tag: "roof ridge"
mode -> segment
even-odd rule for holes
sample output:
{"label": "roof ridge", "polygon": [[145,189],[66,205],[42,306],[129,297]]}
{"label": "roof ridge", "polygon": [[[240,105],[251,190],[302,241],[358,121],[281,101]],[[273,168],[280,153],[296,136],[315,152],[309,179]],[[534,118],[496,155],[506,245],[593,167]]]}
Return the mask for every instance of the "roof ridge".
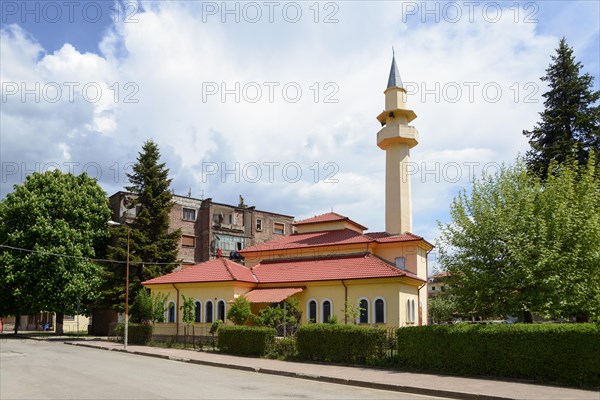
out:
{"label": "roof ridge", "polygon": [[261,260],[253,269],[262,264],[269,264],[285,262],[292,262],[311,261],[326,260],[342,258],[355,258],[364,257],[371,253],[367,252],[358,252],[356,253],[351,253],[339,254],[324,256],[325,255],[317,256],[294,257],[280,258],[273,258],[266,260]]}
{"label": "roof ridge", "polygon": [[226,269],[226,270],[232,279],[233,280],[238,280],[236,276],[233,273],[227,264],[226,259],[222,257],[221,256],[221,261],[225,267]]}

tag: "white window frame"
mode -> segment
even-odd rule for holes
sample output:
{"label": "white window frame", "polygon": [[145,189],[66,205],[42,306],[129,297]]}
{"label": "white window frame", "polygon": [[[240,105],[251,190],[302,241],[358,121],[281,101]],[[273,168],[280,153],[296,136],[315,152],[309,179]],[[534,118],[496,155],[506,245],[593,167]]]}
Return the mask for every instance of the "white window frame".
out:
{"label": "white window frame", "polygon": [[[165,322],[168,323],[173,323],[177,322],[177,309],[175,301],[171,300],[170,299],[167,303],[167,306],[165,310]],[[171,305],[172,303],[174,310],[174,321],[169,321],[169,313]]]}
{"label": "white window frame", "polygon": [[360,310],[360,304],[362,300],[365,300],[367,303],[366,311],[367,315],[367,322],[364,323],[360,322],[360,311],[357,320],[357,324],[369,324],[371,321],[371,315],[370,311],[371,303],[368,298],[364,297],[358,298],[357,305],[357,306]]}
{"label": "white window frame", "polygon": [[[194,303],[194,323],[200,323],[202,322],[202,318],[204,313],[203,306],[202,302],[199,300],[195,300]],[[200,316],[199,321],[196,321],[196,305],[199,305],[200,309]]]}
{"label": "white window frame", "polygon": [[[375,298],[372,303],[373,313],[373,323],[383,323],[383,324],[387,323],[387,303],[385,299],[385,298],[380,296]],[[377,314],[376,311],[376,303],[379,299],[383,301],[383,322],[377,322],[376,319]]]}
{"label": "white window frame", "polygon": [[[255,227],[256,231],[261,232],[263,229],[263,219],[261,218],[256,218]],[[259,227],[260,224],[260,229]]]}
{"label": "white window frame", "polygon": [[[213,301],[214,300],[209,299],[204,302],[204,307],[203,319],[205,323],[214,323],[216,319],[215,318],[215,305]],[[212,306],[212,311],[211,313],[212,321],[207,321],[207,318],[208,314],[206,310],[206,307],[208,307],[209,302]]]}
{"label": "white window frame", "polygon": [[[182,220],[187,221],[196,221],[197,217],[197,214],[196,209],[188,207],[182,207]],[[185,215],[185,210],[190,210],[193,212],[194,216],[194,218],[192,219],[186,218]]]}
{"label": "white window frame", "polygon": [[[306,305],[306,323],[318,323],[319,319],[319,303],[316,299],[312,298],[311,298],[307,300]],[[315,314],[314,322],[311,321],[310,314],[310,303],[314,301],[316,306],[315,310],[316,316]]]}
{"label": "white window frame", "polygon": [[219,304],[222,302],[224,306],[223,308],[224,312],[223,319],[221,320],[225,323],[227,320],[227,302],[223,299],[218,299],[216,302],[216,306],[213,320],[215,321],[220,319],[218,310],[219,308]]}
{"label": "white window frame", "polygon": [[330,304],[330,317],[331,319],[334,315],[333,308],[333,302],[331,299],[327,298],[326,298],[321,301],[320,315],[321,317],[321,323],[326,323],[328,322],[324,320],[325,315],[324,314],[324,306],[325,302],[329,302]]}
{"label": "white window frame", "polygon": [[[285,235],[285,223],[281,222],[274,221],[273,226],[273,232],[274,234]],[[276,230],[276,225],[281,225],[282,227],[281,233]]]}

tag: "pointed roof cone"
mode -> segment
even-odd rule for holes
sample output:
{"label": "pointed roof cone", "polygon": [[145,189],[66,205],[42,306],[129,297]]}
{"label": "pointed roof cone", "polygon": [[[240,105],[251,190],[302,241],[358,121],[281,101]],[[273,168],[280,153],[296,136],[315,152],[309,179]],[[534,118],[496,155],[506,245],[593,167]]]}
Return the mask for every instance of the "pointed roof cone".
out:
{"label": "pointed roof cone", "polygon": [[393,56],[392,63],[388,80],[387,87],[386,89],[397,87],[403,88],[403,83],[401,79],[400,75],[395,59],[395,53],[393,49]]}

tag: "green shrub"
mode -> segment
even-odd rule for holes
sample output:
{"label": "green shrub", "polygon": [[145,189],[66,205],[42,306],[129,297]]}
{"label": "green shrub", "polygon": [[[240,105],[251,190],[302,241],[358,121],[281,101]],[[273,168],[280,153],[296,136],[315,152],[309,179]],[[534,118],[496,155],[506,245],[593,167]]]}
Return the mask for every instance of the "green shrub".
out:
{"label": "green shrub", "polygon": [[245,326],[221,326],[218,332],[218,346],[220,351],[231,354],[254,356],[263,356],[269,351],[275,339],[276,334],[276,330],[272,328]]}
{"label": "green shrub", "polygon": [[[151,341],[153,328],[152,325],[142,324],[128,323],[128,344],[145,345]],[[124,338],[124,323],[120,323],[115,326],[114,333],[119,337]]]}
{"label": "green shrub", "polygon": [[461,324],[454,325],[411,327],[399,328],[397,332],[398,366],[403,369],[464,375],[491,376],[526,379],[580,386],[600,386],[600,327],[590,324],[527,324],[505,325],[475,325]]}
{"label": "green shrub", "polygon": [[302,325],[297,332],[297,341],[298,355],[300,359],[317,361],[362,364],[376,364],[381,362],[385,357],[386,331],[379,328],[364,327],[353,325],[319,324]]}
{"label": "green shrub", "polygon": [[271,347],[268,353],[268,358],[283,359],[293,359],[297,357],[296,339],[292,337],[280,337],[276,338],[274,343]]}

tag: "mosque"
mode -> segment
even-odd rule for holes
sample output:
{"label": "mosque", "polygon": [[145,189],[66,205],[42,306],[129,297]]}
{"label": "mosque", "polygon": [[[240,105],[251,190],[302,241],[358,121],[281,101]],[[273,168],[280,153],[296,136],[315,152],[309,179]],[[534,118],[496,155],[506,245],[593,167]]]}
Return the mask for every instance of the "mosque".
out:
{"label": "mosque", "polygon": [[182,295],[193,298],[195,303],[195,324],[202,326],[219,319],[226,322],[227,310],[234,298],[244,296],[249,300],[255,314],[265,307],[293,297],[298,300],[302,323],[324,323],[333,318],[342,324],[365,324],[395,327],[427,324],[427,255],[434,247],[423,238],[412,233],[412,212],[410,179],[407,167],[411,149],[418,144],[418,131],[408,124],[416,118],[416,114],[407,105],[407,93],[402,83],[396,62],[393,57],[385,94],[385,109],[376,117],[383,127],[377,134],[377,145],[386,152],[385,232],[367,232],[367,227],[345,216],[332,212],[294,222],[295,233],[239,250],[244,259],[243,265],[225,258],[218,258],[143,282],[151,291],[167,294],[166,322],[162,325],[180,333],[183,325],[180,310]]}

